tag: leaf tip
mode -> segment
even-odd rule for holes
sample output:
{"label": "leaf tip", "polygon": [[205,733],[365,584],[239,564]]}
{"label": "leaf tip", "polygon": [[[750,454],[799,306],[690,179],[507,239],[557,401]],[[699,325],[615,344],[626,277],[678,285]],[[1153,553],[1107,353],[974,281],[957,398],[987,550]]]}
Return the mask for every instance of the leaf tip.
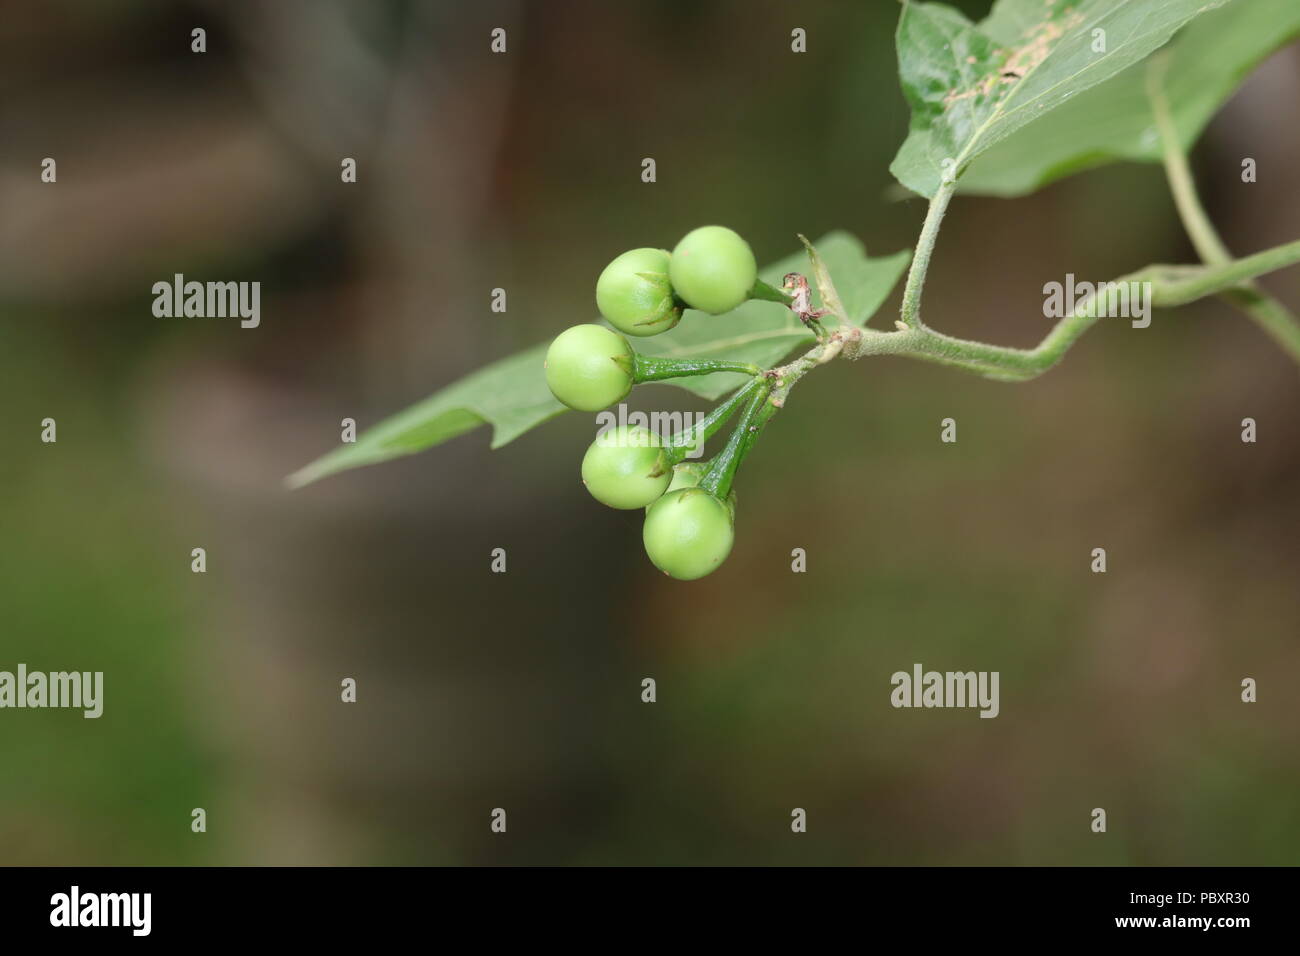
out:
{"label": "leaf tip", "polygon": [[318,458],[282,479],[281,485],[288,491],[294,491],[316,482],[347,467],[338,463],[339,451],[335,450]]}
{"label": "leaf tip", "polygon": [[289,475],[282,479],[282,484],[286,491],[294,491],[314,482],[323,476],[313,463]]}

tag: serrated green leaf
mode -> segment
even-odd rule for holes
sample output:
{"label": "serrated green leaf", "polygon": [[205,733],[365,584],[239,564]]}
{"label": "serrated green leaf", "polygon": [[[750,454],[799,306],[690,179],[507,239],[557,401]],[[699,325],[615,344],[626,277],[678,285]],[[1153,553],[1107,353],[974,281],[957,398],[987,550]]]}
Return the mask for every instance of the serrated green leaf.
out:
{"label": "serrated green leaf", "polygon": [[917,3],[907,0],[900,17],[896,40],[902,89],[912,109],[911,131],[890,169],[905,187],[932,197],[944,180],[958,177],[987,150],[1076,97],[1126,70],[1166,42],[1179,28],[1201,14],[1223,5],[1228,0],[999,0],[989,17],[976,27],[958,11],[938,3]]}
{"label": "serrated green leaf", "polygon": [[[1140,63],[1053,111],[1050,115],[999,143],[974,162],[960,181],[959,192],[1009,197],[1026,194],[1065,176],[1113,161],[1161,162],[1161,147],[1146,94],[1146,63]],[[1183,149],[1190,149],[1214,114],[1261,61],[1300,36],[1300,0],[1236,0],[1189,23],[1167,46],[1168,60],[1163,86]]]}
{"label": "serrated green leaf", "polygon": [[[567,409],[553,398],[545,381],[543,363],[549,341],[493,363],[363,432],[354,443],[337,448],[285,480],[294,489],[338,472],[411,454],[434,446],[486,423],[493,426],[492,448],[500,447]],[[727,359],[771,366],[813,337],[785,306],[769,302],[749,302],[725,316],[710,316],[690,310],[675,329],[657,336],[632,340],[637,350],[648,355]],[[905,251],[882,259],[868,259],[861,244],[845,232],[830,233],[817,244],[823,260],[835,279],[847,314],[854,325],[863,325],[884,301],[906,267],[911,254]],[[720,374],[664,381],[711,399],[730,391],[741,380],[737,375]],[[807,270],[803,253],[796,253],[759,272],[762,279],[778,286],[787,272]]]}
{"label": "serrated green leaf", "polygon": [[548,342],[490,364],[362,433],[355,443],[342,445],[289,477],[285,482],[294,489],[341,471],[411,454],[441,443],[486,423],[493,426],[492,448],[503,446],[528,430],[567,410],[550,393],[542,369]]}

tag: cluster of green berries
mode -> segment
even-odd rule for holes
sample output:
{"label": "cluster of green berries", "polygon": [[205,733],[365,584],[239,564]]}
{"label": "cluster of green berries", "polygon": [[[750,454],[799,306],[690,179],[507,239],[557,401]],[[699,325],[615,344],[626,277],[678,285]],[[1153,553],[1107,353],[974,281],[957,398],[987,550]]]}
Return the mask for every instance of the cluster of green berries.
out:
{"label": "cluster of green berries", "polygon": [[689,581],[706,575],[718,567],[730,553],[734,538],[734,493],[724,502],[715,493],[699,486],[708,469],[708,463],[673,461],[687,447],[667,445],[649,429],[633,425],[614,428],[597,438],[588,449],[580,466],[583,483],[595,499],[610,507],[627,510],[646,508],[642,539],[648,555],[656,567],[675,578]]}
{"label": "cluster of green berries", "polygon": [[[749,382],[696,427],[666,440],[645,427],[624,425],[606,431],[588,448],[581,465],[582,481],[595,499],[616,509],[646,509],[642,540],[653,564],[675,579],[690,580],[705,576],[726,560],[734,539],[734,496],[730,490],[731,479],[749,444],[750,419],[768,390],[759,368],[738,362],[673,360],[640,355],[624,335],[643,337],[673,329],[687,307],[714,315],[731,311],[753,296],[758,273],[751,248],[736,232],[721,226],[705,226],[688,233],[671,252],[654,248],[633,249],[618,256],[602,272],[596,284],[597,308],[614,329],[592,324],[574,326],[561,333],[549,347],[545,362],[546,382],[557,399],[574,410],[597,412],[623,400],[637,383],[721,371],[740,372],[751,376]],[[711,462],[685,461],[687,455],[743,406],[747,414],[725,450]]]}
{"label": "cluster of green berries", "polygon": [[748,244],[734,231],[722,226],[703,226],[688,233],[671,252],[654,248],[631,249],[611,261],[597,280],[596,297],[599,311],[610,324],[625,334],[639,337],[654,335],[674,327],[681,318],[683,306],[711,314],[721,314],[733,310],[748,299],[757,277],[756,261]]}

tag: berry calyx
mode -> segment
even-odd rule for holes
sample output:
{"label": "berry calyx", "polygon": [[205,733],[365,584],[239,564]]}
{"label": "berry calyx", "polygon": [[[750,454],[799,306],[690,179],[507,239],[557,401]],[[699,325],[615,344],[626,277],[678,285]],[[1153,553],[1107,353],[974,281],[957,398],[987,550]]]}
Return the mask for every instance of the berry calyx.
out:
{"label": "berry calyx", "polygon": [[[708,462],[681,462],[673,466],[670,483],[663,494],[667,494],[681,489],[696,487],[705,473]],[[653,507],[654,501],[646,507],[647,512]]]}
{"label": "berry calyx", "polygon": [[669,267],[671,284],[676,294],[692,308],[712,314],[720,314],[733,310],[748,299],[757,277],[756,260],[748,244],[733,230],[720,226],[704,226],[691,231],[677,245],[672,252]]}
{"label": "berry calyx", "polygon": [[649,505],[664,494],[673,478],[673,472],[657,435],[644,427],[624,425],[604,432],[591,444],[582,461],[581,471],[583,482],[592,496],[602,503],[617,509],[634,509]]}
{"label": "berry calyx", "polygon": [[601,410],[625,398],[634,384],[635,354],[630,344],[619,333],[595,324],[573,326],[561,333],[551,344],[546,354],[545,371],[548,386],[557,400],[575,410],[592,412]]}
{"label": "berry calyx", "polygon": [[670,483],[665,493],[672,491],[696,486],[704,475],[708,462],[682,462],[674,466]]}
{"label": "berry calyx", "polygon": [[668,492],[650,507],[643,528],[643,541],[647,554],[656,567],[678,580],[694,580],[711,573],[727,558],[734,540],[733,515],[727,504],[702,488],[694,487]]}
{"label": "berry calyx", "polygon": [[601,315],[624,334],[635,336],[651,336],[670,329],[676,325],[681,316],[681,310],[674,300],[669,274],[670,255],[666,250],[651,248],[638,248],[623,253],[610,262],[601,273],[596,283],[596,300]]}

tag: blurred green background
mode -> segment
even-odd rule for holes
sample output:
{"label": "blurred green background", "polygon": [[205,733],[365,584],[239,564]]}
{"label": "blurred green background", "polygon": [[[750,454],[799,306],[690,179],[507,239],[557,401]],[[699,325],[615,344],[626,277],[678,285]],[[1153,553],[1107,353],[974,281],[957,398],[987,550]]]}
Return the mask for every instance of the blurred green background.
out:
{"label": "blurred green background", "polygon": [[[105,716],[53,711],[0,711],[0,861],[10,864],[724,863],[1287,864],[1300,848],[1300,545],[1300,374],[1256,327],[1215,300],[1157,317],[1143,333],[1104,321],[1041,380],[1010,386],[900,358],[830,366],[801,385],[742,473],[737,546],[723,570],[693,585],[663,579],[641,553],[638,516],[596,506],[577,480],[593,419],[571,414],[494,453],[481,430],[427,453],[286,493],[280,478],[336,444],[343,416],[367,425],[494,359],[594,316],[593,280],[613,254],[636,245],[668,246],[699,223],[732,225],[767,263],[796,249],[795,234],[848,228],[877,255],[912,246],[925,205],[897,195],[887,168],[909,120],[894,74],[895,2],[436,3],[432,2],[64,3],[9,7],[0,48],[0,361],[5,452],[0,460],[0,669],[105,671]],[[1022,202],[958,198],[950,211],[926,288],[928,322],[953,334],[1027,346],[1041,337],[1044,282],[1109,278],[1152,261],[1192,261],[1158,167],[1118,166],[1072,178]],[[1217,117],[1193,156],[1206,203],[1232,249],[1252,252],[1300,233],[1300,127],[1300,50],[1274,56]],[[891,709],[889,675],[912,667],[1001,671],[1001,715]],[[150,286],[179,272],[196,279],[262,281],[262,323],[153,317]],[[702,409],[684,391],[649,387],[643,408]],[[1266,280],[1284,300],[1300,306],[1300,269]],[[1239,702],[1242,677],[1259,680],[1259,703]],[[1108,549],[1109,573],[1089,573],[1092,548]],[[1241,157],[1258,160],[1259,183],[1240,183]],[[507,28],[508,53],[489,52],[489,30]],[[1108,810],[1109,833],[1090,833],[1091,808]],[[939,443],[942,418],[958,420],[958,444]],[[508,810],[508,834],[489,833],[492,808]],[[341,158],[357,158],[359,182],[340,183]],[[358,680],[358,703],[339,702],[340,679]],[[208,573],[190,573],[191,548],[207,548]],[[488,572],[494,547],[508,549],[508,573]],[[808,833],[790,833],[791,808],[808,810]],[[58,420],[58,444],[38,441],[44,417]],[[58,184],[38,181],[45,156],[58,160]],[[1258,444],[1238,439],[1245,416],[1259,421]],[[508,290],[507,314],[488,310],[493,287]],[[792,28],[807,29],[808,53],[790,53]],[[657,679],[658,703],[640,703],[642,678]],[[207,54],[189,52],[193,27],[207,29]],[[207,833],[190,832],[191,808],[207,809]],[[790,573],[794,547],[807,549],[808,573]],[[639,181],[645,156],[657,159],[658,182]],[[898,291],[873,322],[891,324]]]}

